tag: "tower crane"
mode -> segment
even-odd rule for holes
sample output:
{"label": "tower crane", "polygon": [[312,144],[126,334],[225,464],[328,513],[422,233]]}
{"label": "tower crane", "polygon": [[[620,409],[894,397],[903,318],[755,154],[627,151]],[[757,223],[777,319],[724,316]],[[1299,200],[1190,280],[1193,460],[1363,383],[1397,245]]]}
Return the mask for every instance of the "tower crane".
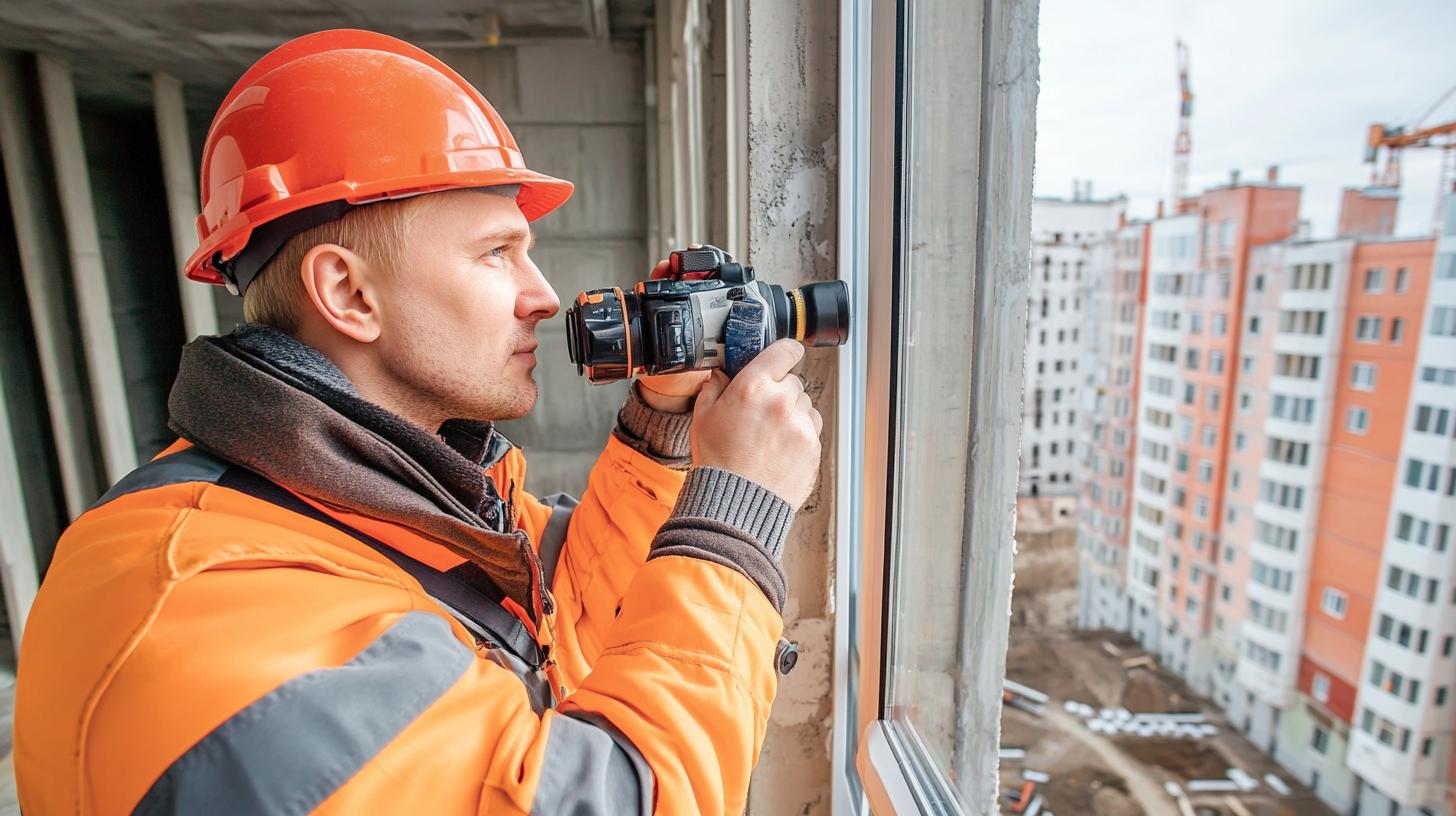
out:
{"label": "tower crane", "polygon": [[1179,118],[1179,129],[1175,138],[1171,209],[1173,213],[1179,212],[1186,193],[1191,155],[1191,118],[1193,98],[1189,78],[1189,66],[1188,49],[1181,39],[1176,41],[1176,50],[1180,89]]}
{"label": "tower crane", "polygon": [[[1399,188],[1401,154],[1404,149],[1425,148],[1441,149],[1442,154],[1436,192],[1435,223],[1439,228],[1446,196],[1456,184],[1456,120],[1424,127],[1424,120],[1456,93],[1456,86],[1452,86],[1410,127],[1373,124],[1369,127],[1365,153],[1365,162],[1371,165],[1371,181],[1373,185]],[[1385,150],[1384,167],[1379,166],[1381,149]]]}

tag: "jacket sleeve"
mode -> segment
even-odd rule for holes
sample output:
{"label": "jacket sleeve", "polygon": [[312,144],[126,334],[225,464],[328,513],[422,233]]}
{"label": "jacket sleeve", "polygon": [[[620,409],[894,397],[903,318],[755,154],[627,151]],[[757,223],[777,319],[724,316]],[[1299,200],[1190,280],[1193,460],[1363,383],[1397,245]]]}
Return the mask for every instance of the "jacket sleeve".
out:
{"label": "jacket sleeve", "polygon": [[664,556],[641,567],[624,596],[621,615],[605,636],[595,670],[556,711],[533,712],[522,682],[510,669],[473,651],[462,628],[406,584],[320,560],[310,564],[261,561],[202,572],[177,584],[100,695],[84,739],[84,781],[94,811],[203,812],[645,813],[740,813],[774,693],[771,655],[781,626],[777,612],[753,584],[734,570],[700,559]]}
{"label": "jacket sleeve", "polygon": [[613,433],[589,474],[588,487],[579,501],[560,494],[539,499],[526,493],[519,496],[520,524],[536,541],[556,603],[553,655],[569,690],[576,688],[591,669],[604,646],[606,631],[617,617],[625,593],[646,560],[652,540],[673,509],[686,475],[635,449]]}

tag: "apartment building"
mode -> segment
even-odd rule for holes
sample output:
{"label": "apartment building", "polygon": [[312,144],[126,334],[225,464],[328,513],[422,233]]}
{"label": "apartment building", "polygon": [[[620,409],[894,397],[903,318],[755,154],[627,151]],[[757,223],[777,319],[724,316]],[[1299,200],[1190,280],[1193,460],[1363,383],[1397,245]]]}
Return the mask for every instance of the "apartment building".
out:
{"label": "apartment building", "polygon": [[1079,581],[1077,619],[1081,627],[1127,630],[1133,611],[1125,588],[1127,551],[1133,501],[1132,459],[1135,451],[1138,410],[1137,391],[1143,306],[1149,248],[1149,222],[1141,221],[1120,227],[1112,238],[1112,261],[1105,275],[1091,275],[1088,294],[1089,308],[1083,325],[1089,348],[1084,383],[1084,414],[1081,500],[1078,515]]}
{"label": "apartment building", "polygon": [[[1452,806],[1456,759],[1453,743],[1456,715],[1451,696],[1456,685],[1456,556],[1451,530],[1456,520],[1456,334],[1456,196],[1449,196],[1431,268],[1428,295],[1417,309],[1420,318],[1371,307],[1356,319],[1366,338],[1416,345],[1414,369],[1401,417],[1399,451],[1385,522],[1371,613],[1354,701],[1354,717],[1345,764],[1356,777],[1356,800],[1361,812],[1433,813]],[[1403,328],[1390,340],[1393,320],[1403,320]],[[1422,266],[1412,266],[1411,276],[1421,276]],[[1396,285],[1387,266],[1387,286]]]}
{"label": "apartment building", "polygon": [[1087,361],[1101,356],[1102,349],[1091,350],[1083,333],[1094,278],[1099,284],[1110,276],[1113,234],[1121,224],[1126,208],[1126,198],[1092,199],[1089,189],[1079,186],[1073,198],[1035,198],[1032,209],[1032,265],[1027,348],[1025,358],[1025,390],[1019,495],[1026,496],[1076,496],[1080,486],[1079,413],[1084,403],[1083,382]]}
{"label": "apartment building", "polygon": [[[1088,475],[1082,511],[1079,621],[1089,626],[1118,626],[1107,571],[1107,552],[1125,552],[1126,629],[1168,667],[1227,710],[1229,720],[1340,813],[1455,814],[1456,737],[1456,491],[1456,217],[1447,217],[1439,239],[1391,237],[1395,206],[1386,189],[1345,190],[1337,237],[1314,241],[1297,234],[1299,190],[1276,184],[1233,184],[1203,193],[1195,206],[1147,225],[1146,292],[1138,350],[1131,507],[1125,539],[1111,535],[1104,498],[1113,480],[1095,465],[1108,454],[1111,409],[1093,410],[1087,423]],[[1123,364],[1112,351],[1091,370],[1108,372]]]}

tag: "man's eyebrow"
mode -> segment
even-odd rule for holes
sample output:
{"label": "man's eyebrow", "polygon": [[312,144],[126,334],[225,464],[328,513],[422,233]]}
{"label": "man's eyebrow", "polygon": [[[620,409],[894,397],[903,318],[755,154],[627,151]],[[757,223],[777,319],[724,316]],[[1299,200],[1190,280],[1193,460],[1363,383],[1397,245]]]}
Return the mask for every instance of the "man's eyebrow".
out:
{"label": "man's eyebrow", "polygon": [[528,249],[534,247],[536,238],[534,232],[528,228],[507,227],[486,232],[471,240],[470,246],[488,246],[492,248],[507,243],[526,243]]}

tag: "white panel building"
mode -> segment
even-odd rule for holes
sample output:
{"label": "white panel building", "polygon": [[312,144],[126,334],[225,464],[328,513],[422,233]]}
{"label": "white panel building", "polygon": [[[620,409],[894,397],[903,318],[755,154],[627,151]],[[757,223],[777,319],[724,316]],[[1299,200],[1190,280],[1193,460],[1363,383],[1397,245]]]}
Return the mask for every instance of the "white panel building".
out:
{"label": "white panel building", "polygon": [[1095,339],[1085,333],[1083,312],[1089,308],[1092,280],[1110,280],[1114,237],[1125,216],[1127,198],[1095,199],[1080,190],[1072,199],[1035,198],[1032,210],[1032,266],[1026,358],[1024,413],[1019,494],[1026,496],[1078,495],[1080,487],[1077,414],[1084,409],[1082,384],[1095,352],[1086,345]]}

